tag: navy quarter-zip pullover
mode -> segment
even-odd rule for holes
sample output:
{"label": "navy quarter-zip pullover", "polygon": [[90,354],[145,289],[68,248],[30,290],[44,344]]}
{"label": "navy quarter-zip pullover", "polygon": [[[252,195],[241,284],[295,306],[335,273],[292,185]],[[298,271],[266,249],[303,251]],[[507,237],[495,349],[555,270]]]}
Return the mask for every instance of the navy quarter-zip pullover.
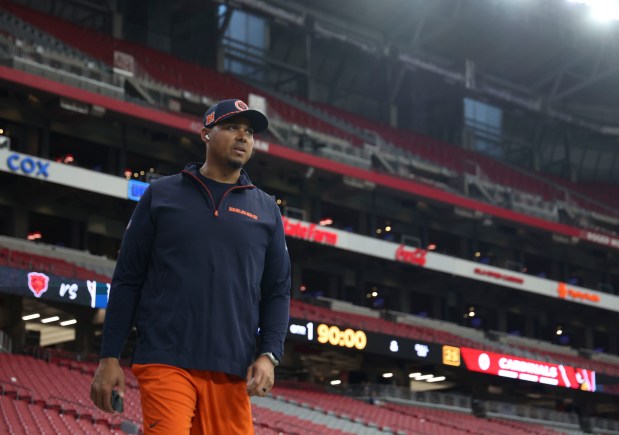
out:
{"label": "navy quarter-zip pullover", "polygon": [[[273,198],[254,186],[245,172],[241,171],[239,183],[226,191],[217,204],[206,186],[198,176],[200,163],[191,163],[179,174],[162,178],[151,184],[140,200],[126,229],[112,282],[104,327],[101,357],[118,357],[133,325],[137,328],[137,339],[133,362],[140,364],[160,363],[191,369],[218,371],[244,377],[256,353],[271,352],[281,361],[289,317],[290,264],[280,211]],[[258,327],[260,331],[259,347],[255,348]]]}

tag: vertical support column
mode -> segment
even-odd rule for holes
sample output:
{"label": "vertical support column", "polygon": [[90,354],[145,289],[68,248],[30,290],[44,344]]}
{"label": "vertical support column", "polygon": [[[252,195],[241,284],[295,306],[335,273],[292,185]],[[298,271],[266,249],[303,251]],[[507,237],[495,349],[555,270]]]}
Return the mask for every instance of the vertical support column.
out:
{"label": "vertical support column", "polygon": [[76,352],[84,355],[96,352],[99,350],[94,348],[94,338],[93,311],[89,308],[85,308],[75,315],[77,320],[76,329],[75,348]]}
{"label": "vertical support column", "polygon": [[8,316],[5,325],[6,325],[5,330],[9,336],[11,338],[14,352],[18,352],[26,345],[26,335],[25,322],[21,319],[23,307],[23,297],[14,295],[7,295],[2,296],[5,302],[7,308],[6,313]]}
{"label": "vertical support column", "polygon": [[11,219],[11,228],[8,233],[10,236],[21,239],[25,239],[28,233],[29,227],[29,211],[25,208],[20,206],[16,206],[11,209],[12,214]]}
{"label": "vertical support column", "polygon": [[293,262],[291,265],[291,294],[292,298],[297,299],[301,297],[302,295],[299,289],[302,283],[302,269],[301,265],[297,262]]}
{"label": "vertical support column", "polygon": [[124,122],[121,126],[121,146],[118,152],[117,162],[118,166],[118,170],[117,174],[120,176],[124,176],[124,171],[127,167],[127,138],[126,125]]}

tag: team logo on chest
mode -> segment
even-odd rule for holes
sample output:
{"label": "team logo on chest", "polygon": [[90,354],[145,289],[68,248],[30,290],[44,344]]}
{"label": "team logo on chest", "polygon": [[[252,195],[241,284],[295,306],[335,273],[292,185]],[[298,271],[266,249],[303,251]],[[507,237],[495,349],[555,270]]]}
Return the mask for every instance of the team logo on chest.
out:
{"label": "team logo on chest", "polygon": [[256,215],[247,211],[234,207],[228,207],[228,210],[229,212],[241,214],[255,220],[259,220],[259,217]]}

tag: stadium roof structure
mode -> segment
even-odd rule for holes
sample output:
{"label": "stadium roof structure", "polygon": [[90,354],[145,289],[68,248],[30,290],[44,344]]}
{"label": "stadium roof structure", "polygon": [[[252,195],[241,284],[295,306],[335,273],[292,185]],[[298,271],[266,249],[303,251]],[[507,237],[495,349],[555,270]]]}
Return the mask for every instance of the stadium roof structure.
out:
{"label": "stadium roof structure", "polygon": [[[271,81],[266,85],[287,92],[294,89],[289,83],[308,81],[308,96],[384,122],[394,122],[393,107],[411,113],[404,123],[418,130],[415,117],[424,123],[431,107],[441,116],[452,116],[465,96],[496,104],[510,114],[508,132],[504,131],[503,146],[511,156],[536,153],[543,155],[541,169],[555,172],[574,155],[569,171],[582,181],[618,181],[616,137],[619,132],[619,57],[614,48],[619,30],[619,21],[605,20],[584,2],[563,0],[534,1],[396,0],[385,3],[367,0],[334,2],[319,0],[310,3],[298,0],[217,0],[220,4],[247,10],[264,17],[286,29],[278,33],[272,30],[266,67]],[[451,132],[451,140],[459,140],[458,132]],[[513,157],[511,163],[522,164],[524,160]],[[440,133],[445,134],[446,126],[441,124]]]}
{"label": "stadium roof structure", "polygon": [[[521,101],[540,111],[561,111],[580,119],[613,127],[619,127],[619,89],[616,85],[619,78],[619,61],[614,42],[619,34],[619,21],[605,22],[593,16],[585,5],[565,0],[533,1],[398,0],[385,3],[366,0],[333,2],[321,0],[311,2],[269,0],[265,2],[300,13],[307,23],[312,16],[315,29],[326,38],[344,40],[376,56],[376,64],[367,65],[367,69],[393,67],[397,78],[401,74],[414,74],[416,69],[430,71],[446,79],[459,81],[469,89],[483,93],[492,88],[505,92],[504,98]],[[402,85],[402,79],[388,83],[391,89],[384,89],[384,95],[398,95],[396,88]],[[333,50],[329,62],[345,63],[351,60]],[[356,83],[345,78],[336,81],[339,86]],[[247,5],[259,2],[243,1]]]}

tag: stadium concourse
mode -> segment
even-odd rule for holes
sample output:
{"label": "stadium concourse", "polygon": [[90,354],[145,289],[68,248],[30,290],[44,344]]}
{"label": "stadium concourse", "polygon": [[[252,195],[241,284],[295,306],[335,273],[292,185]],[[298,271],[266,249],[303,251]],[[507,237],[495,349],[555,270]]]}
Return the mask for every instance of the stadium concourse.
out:
{"label": "stadium concourse", "polygon": [[391,1],[214,0],[173,2],[66,0],[1,0],[0,5],[0,359],[0,433],[143,433],[137,383],[129,369],[135,333],[121,356],[128,381],[123,414],[103,414],[89,401],[88,388],[96,367],[108,291],[124,228],[147,185],[204,157],[199,134],[203,111],[219,99],[238,97],[270,116],[269,130],[256,138],[255,152],[246,169],[254,183],[275,197],[282,213],[292,265],[291,312],[285,351],[271,395],[251,400],[256,434],[619,434],[619,148],[619,60],[613,50],[619,33],[619,5],[612,1],[395,0]]}

